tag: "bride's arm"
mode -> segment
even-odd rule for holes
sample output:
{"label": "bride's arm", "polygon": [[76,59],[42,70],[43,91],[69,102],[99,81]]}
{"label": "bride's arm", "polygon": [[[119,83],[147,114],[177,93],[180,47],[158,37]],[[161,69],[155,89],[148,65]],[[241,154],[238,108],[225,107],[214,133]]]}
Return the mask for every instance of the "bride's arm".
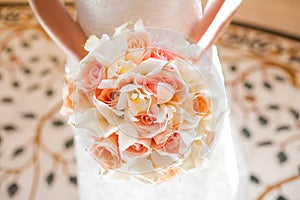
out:
{"label": "bride's arm", "polygon": [[242,2],[242,0],[208,0],[205,6],[203,15],[201,19],[197,22],[191,32],[190,37],[196,41],[198,41],[198,43],[203,49],[207,49],[213,44],[214,44],[224,30],[230,22],[234,14]]}
{"label": "bride's arm", "polygon": [[81,29],[69,14],[62,2],[59,0],[29,0],[30,5],[34,12],[38,20],[42,26],[49,35],[57,45],[61,47],[65,52],[65,53],[73,56],[79,60],[83,58],[87,53],[84,49],[83,46],[86,40],[86,36]]}

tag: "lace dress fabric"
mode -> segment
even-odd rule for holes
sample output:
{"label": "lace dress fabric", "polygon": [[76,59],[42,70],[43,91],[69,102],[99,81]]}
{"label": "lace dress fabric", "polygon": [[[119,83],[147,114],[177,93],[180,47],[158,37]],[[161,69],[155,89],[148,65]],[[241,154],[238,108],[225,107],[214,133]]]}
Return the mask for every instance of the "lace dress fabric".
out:
{"label": "lace dress fabric", "polygon": [[[102,200],[133,199],[161,199],[165,200],[188,199],[203,199],[207,200],[224,199],[234,199],[238,184],[238,177],[237,162],[228,119],[224,127],[224,132],[216,148],[212,153],[211,158],[207,164],[210,166],[199,173],[191,175],[186,175],[174,180],[153,187],[134,181],[109,181],[99,180],[97,163],[84,150],[77,139],[76,147],[79,193],[81,199],[94,200],[101,198]],[[75,0],[75,4],[77,9],[77,20],[87,35],[93,34],[99,36],[104,33],[112,35],[116,27],[121,25],[126,22],[142,19],[146,27],[157,27],[168,28],[182,33],[187,35],[201,15],[201,5],[198,0],[146,0]],[[221,70],[216,50],[214,47],[210,53],[214,63]]]}

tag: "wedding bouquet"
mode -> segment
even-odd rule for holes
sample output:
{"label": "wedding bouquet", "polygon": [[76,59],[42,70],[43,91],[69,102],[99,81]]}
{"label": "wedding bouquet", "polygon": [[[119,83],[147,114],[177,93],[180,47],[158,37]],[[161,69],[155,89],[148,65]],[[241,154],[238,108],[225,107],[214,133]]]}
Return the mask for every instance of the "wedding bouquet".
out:
{"label": "wedding bouquet", "polygon": [[68,85],[65,92],[62,113],[69,115],[70,122],[86,149],[99,164],[99,175],[104,178],[124,178],[133,177],[148,183],[155,183],[167,180],[183,172],[200,169],[202,160],[215,143],[220,131],[224,116],[226,112],[226,98],[222,82],[219,77],[219,73],[209,58],[198,45],[190,41],[183,35],[166,29],[144,28],[141,21],[134,24],[127,23],[117,28],[112,38],[104,34],[101,39],[91,35],[84,48],[90,52],[80,63],[78,68],[68,75],[66,81]]}

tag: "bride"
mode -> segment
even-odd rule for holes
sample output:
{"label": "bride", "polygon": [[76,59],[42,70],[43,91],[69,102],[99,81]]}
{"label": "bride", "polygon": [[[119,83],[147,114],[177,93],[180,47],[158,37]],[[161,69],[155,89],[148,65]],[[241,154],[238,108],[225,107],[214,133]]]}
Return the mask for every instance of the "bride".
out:
{"label": "bride", "polygon": [[[99,37],[104,33],[112,35],[115,28],[126,22],[142,19],[145,27],[158,27],[171,29],[181,33],[190,37],[194,40],[204,49],[209,50],[225,28],[229,23],[233,14],[243,0],[208,0],[202,14],[202,6],[200,0],[75,0],[76,12],[75,20],[70,16],[61,0],[28,0],[40,23],[56,44],[62,48],[70,60],[77,62],[83,58],[87,53],[83,47],[87,38],[93,34]],[[153,188],[128,182],[122,183],[100,181],[97,177],[97,165],[83,149],[80,145],[76,145],[77,151],[77,163],[79,182],[80,197],[87,200],[106,199],[129,199],[133,198],[150,199],[203,199],[207,200],[224,199],[233,199],[237,190],[238,180],[237,166],[236,161],[233,142],[230,133],[230,128],[227,121],[225,128],[226,130],[213,153],[209,168],[196,177],[187,177],[181,182],[176,181],[161,184]],[[213,60],[218,62],[217,53],[212,53]]]}

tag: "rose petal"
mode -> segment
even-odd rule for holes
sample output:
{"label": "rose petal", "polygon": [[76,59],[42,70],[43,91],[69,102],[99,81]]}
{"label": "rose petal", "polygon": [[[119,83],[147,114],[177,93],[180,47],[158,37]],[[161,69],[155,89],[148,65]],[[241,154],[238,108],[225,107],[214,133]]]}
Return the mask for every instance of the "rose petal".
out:
{"label": "rose petal", "polygon": [[132,137],[128,135],[121,132],[122,133],[117,134],[119,135],[119,147],[121,152],[126,150],[126,149],[137,141],[137,137]]}
{"label": "rose petal", "polygon": [[129,92],[134,90],[138,88],[139,86],[132,84],[128,84],[124,86],[120,89],[121,94],[123,92]]}
{"label": "rose petal", "polygon": [[119,127],[121,131],[130,136],[136,138],[138,138],[138,132],[135,126],[130,123],[125,122],[125,123],[120,124]]}
{"label": "rose petal", "polygon": [[162,104],[170,101],[174,95],[175,91],[173,87],[170,85],[166,83],[159,82],[157,88],[157,102],[158,104]]}
{"label": "rose petal", "polygon": [[84,46],[84,49],[87,51],[91,51],[93,50],[104,41],[104,37],[103,40],[100,40],[97,36],[93,35],[91,35],[87,40]]}
{"label": "rose petal", "polygon": [[93,98],[93,102],[95,105],[98,111],[110,124],[115,125],[119,124],[122,120],[120,117],[123,116],[123,112],[115,109],[113,109],[103,102],[96,99],[95,95]]}
{"label": "rose petal", "polygon": [[151,58],[144,61],[135,69],[133,69],[133,72],[137,72],[141,74],[142,75],[151,75],[159,73],[165,65],[166,65],[167,61],[164,61],[156,59]]}
{"label": "rose petal", "polygon": [[117,128],[119,127],[110,125],[106,119],[98,113],[98,110],[94,108],[90,108],[92,109],[88,109],[80,118],[75,121],[75,125],[74,125],[76,128],[85,129],[96,135],[101,137],[105,135],[109,135],[119,129]]}
{"label": "rose petal", "polygon": [[112,88],[116,87],[115,86],[115,83],[117,83],[113,80],[106,79],[102,80],[98,86],[99,89]]}

